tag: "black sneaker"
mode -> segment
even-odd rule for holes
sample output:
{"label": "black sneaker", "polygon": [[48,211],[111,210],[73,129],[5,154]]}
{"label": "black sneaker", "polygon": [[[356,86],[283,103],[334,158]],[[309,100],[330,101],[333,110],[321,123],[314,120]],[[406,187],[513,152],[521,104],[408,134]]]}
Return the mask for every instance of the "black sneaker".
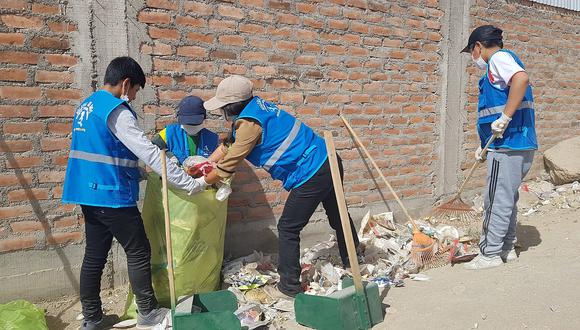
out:
{"label": "black sneaker", "polygon": [[80,330],[97,330],[101,329],[102,321],[102,319],[98,321],[83,320],[81,326]]}
{"label": "black sneaker", "polygon": [[137,329],[149,329],[156,326],[161,325],[165,320],[167,315],[170,313],[170,309],[166,308],[158,308],[153,310],[146,315],[142,315],[139,311],[137,319]]}

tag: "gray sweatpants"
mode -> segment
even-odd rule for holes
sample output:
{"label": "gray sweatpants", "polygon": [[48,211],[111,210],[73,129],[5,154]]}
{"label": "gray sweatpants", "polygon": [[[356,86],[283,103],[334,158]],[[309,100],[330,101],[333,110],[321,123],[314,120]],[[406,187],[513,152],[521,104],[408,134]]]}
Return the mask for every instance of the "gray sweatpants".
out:
{"label": "gray sweatpants", "polygon": [[517,203],[519,197],[518,188],[531,167],[534,154],[534,150],[517,151],[513,150],[498,151],[488,152],[487,165],[487,187],[485,193],[484,203],[483,230],[479,245],[481,254],[488,256],[499,255],[502,251],[508,251],[512,249],[516,241]]}

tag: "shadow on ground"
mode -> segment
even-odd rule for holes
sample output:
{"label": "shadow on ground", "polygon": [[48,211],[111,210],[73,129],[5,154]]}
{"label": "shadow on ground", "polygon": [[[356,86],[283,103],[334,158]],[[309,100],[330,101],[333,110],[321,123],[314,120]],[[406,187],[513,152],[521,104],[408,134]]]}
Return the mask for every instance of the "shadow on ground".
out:
{"label": "shadow on ground", "polygon": [[530,225],[522,224],[517,224],[517,242],[520,247],[520,251],[527,251],[531,247],[535,247],[541,244],[542,241],[540,233],[536,227]]}

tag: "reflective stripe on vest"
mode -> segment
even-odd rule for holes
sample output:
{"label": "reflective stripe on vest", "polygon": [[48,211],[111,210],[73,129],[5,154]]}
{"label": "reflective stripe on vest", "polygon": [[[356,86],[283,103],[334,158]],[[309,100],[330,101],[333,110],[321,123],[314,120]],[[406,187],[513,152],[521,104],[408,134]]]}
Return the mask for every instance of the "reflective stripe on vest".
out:
{"label": "reflective stripe on vest", "polygon": [[271,170],[270,169],[280,158],[287,150],[297,136],[301,126],[301,122],[296,119],[292,128],[289,134],[282,143],[271,156],[262,167],[267,171]]}
{"label": "reflective stripe on vest", "polygon": [[71,158],[93,162],[97,162],[111,165],[127,167],[134,168],[138,167],[138,161],[127,159],[118,158],[105,155],[98,154],[92,153],[76,150],[71,150],[69,154],[69,158]]}
{"label": "reflective stripe on vest", "polygon": [[[506,105],[502,105],[493,107],[487,108],[485,108],[479,111],[478,112],[478,118],[480,118],[500,113],[502,113],[505,108]],[[516,111],[518,111],[522,109],[526,109],[533,108],[534,106],[534,102],[532,101],[523,101],[520,106]]]}

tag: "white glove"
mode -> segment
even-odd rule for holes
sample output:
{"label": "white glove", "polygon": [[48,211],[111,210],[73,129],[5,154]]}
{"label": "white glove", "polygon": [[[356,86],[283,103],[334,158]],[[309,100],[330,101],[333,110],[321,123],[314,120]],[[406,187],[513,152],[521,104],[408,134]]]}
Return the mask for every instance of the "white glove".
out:
{"label": "white glove", "polygon": [[484,155],[482,152],[482,149],[480,145],[477,150],[475,152],[475,158],[477,162],[482,163],[486,160],[487,156],[487,151]]}
{"label": "white glove", "polygon": [[194,183],[195,181],[193,188],[189,191],[188,195],[192,195],[200,192],[204,190],[208,185],[208,184],[205,180],[204,176],[194,179]]}
{"label": "white glove", "polygon": [[501,117],[496,120],[491,124],[491,128],[494,135],[498,138],[503,138],[503,134],[509,123],[512,119],[503,113],[502,113]]}

